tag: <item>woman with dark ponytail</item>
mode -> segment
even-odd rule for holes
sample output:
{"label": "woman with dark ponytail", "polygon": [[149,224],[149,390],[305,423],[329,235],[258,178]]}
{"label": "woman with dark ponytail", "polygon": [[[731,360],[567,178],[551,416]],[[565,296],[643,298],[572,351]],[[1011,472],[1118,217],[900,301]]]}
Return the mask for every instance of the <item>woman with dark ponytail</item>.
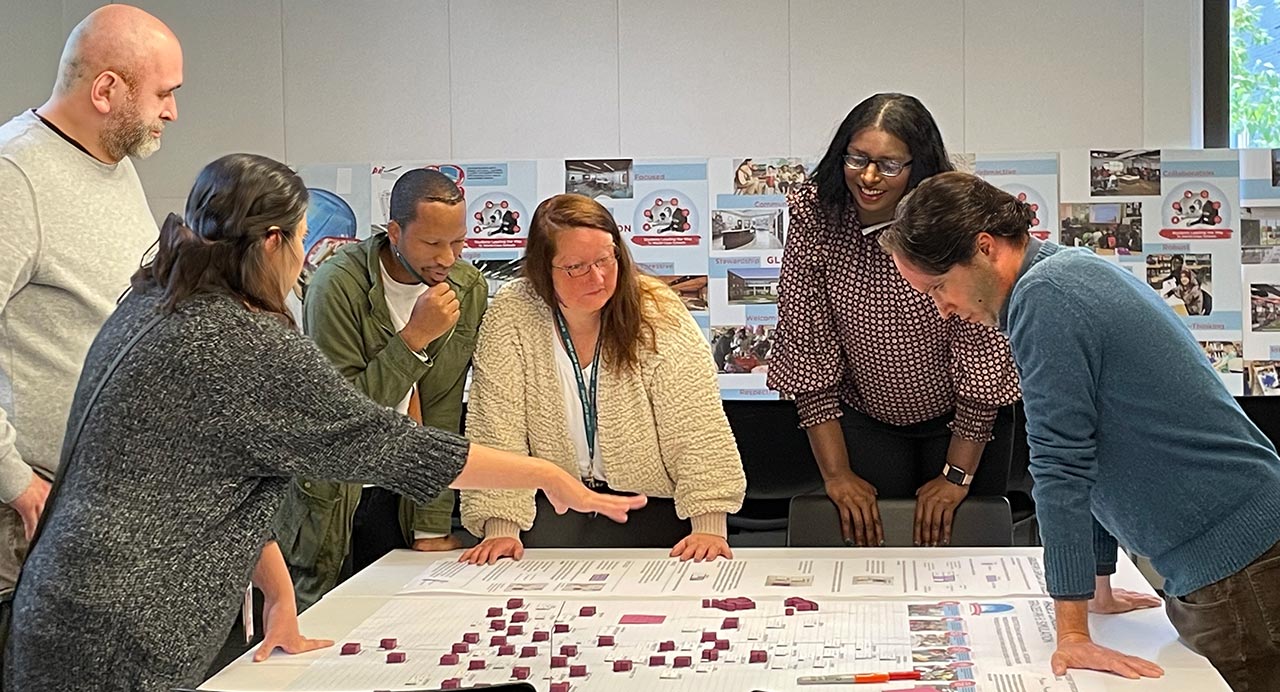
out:
{"label": "woman with dark ponytail", "polygon": [[71,411],[61,469],[14,597],[11,633],[5,655],[5,689],[35,692],[74,689],[161,691],[197,685],[230,628],[246,580],[264,590],[267,637],[262,655],[278,645],[294,652],[326,644],[299,636],[290,580],[277,542],[296,542],[296,532],[274,527],[294,476],[372,483],[426,502],[446,487],[541,489],[559,511],[601,512],[620,522],[646,498],[598,495],[551,462],[473,445],[460,436],[424,427],[364,396],[345,380],[295,327],[283,300],[302,270],[307,192],[301,180],[283,164],[257,155],[235,154],[218,159],[201,172],[187,201],[184,220],[172,214],[163,225],[157,256],[134,275],[132,288],[90,348]]}

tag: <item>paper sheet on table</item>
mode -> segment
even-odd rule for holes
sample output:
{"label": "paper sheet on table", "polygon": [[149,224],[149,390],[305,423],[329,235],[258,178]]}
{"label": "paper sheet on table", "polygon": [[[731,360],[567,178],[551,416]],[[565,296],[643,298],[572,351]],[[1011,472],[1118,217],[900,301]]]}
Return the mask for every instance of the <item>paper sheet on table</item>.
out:
{"label": "paper sheet on table", "polygon": [[629,598],[681,596],[695,598],[790,596],[852,598],[954,598],[1029,597],[1046,595],[1041,558],[1032,556],[950,556],[921,558],[757,559],[720,560],[707,563],[681,562],[674,559],[585,559],[502,561],[495,565],[477,566],[447,561],[436,561],[403,588],[400,594],[449,593],[586,597],[590,595]]}

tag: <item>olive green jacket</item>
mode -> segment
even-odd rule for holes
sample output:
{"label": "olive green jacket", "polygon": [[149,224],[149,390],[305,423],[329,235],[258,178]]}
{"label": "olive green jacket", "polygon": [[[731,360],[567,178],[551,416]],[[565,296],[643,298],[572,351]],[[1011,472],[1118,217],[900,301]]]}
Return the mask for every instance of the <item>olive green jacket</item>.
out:
{"label": "olive green jacket", "polygon": [[[447,333],[427,346],[428,362],[410,350],[395,330],[385,298],[380,261],[381,252],[390,242],[384,233],[368,239],[345,246],[317,269],[305,294],[303,320],[305,331],[345,377],[373,400],[390,408],[398,405],[413,385],[417,383],[424,425],[456,432],[460,429],[463,393],[481,319],[488,303],[487,280],[470,264],[459,260],[448,274],[461,306],[460,317],[451,335]],[[294,482],[287,527],[280,544],[292,573],[300,612],[334,587],[350,547],[352,521],[362,493],[362,484],[299,478]],[[429,525],[431,506],[419,506],[402,497],[400,516],[406,542],[412,544],[414,530],[440,530]],[[453,511],[450,494],[445,512]]]}

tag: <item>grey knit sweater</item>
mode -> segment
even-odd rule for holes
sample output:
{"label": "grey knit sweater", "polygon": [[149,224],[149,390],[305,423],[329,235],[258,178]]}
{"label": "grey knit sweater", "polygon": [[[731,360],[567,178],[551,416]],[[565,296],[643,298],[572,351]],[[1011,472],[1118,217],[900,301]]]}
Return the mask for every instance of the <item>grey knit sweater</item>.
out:
{"label": "grey knit sweater", "polygon": [[[290,475],[374,483],[426,503],[460,473],[469,446],[462,437],[414,425],[409,419],[369,400],[339,375],[312,343],[269,316],[253,313],[226,296],[196,297],[162,320],[137,344],[108,381],[86,424],[54,510],[20,580],[5,668],[5,690],[28,692],[80,690],[166,691],[178,685],[195,687],[231,628],[241,594],[286,497]],[[153,291],[129,296],[106,323],[89,352],[71,411],[72,430],[97,382],[126,341],[154,315],[158,301]],[[283,546],[297,537],[281,534]]]}

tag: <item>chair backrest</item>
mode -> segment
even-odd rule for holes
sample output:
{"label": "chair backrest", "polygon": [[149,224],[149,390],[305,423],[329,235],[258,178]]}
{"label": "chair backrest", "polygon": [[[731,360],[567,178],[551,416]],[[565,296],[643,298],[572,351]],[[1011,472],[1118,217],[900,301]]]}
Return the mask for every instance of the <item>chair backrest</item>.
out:
{"label": "chair backrest", "polygon": [[536,517],[532,529],[520,535],[523,545],[528,548],[671,548],[691,532],[690,521],[678,519],[673,502],[670,498],[650,498],[646,507],[630,512],[626,523],[619,524],[603,516],[573,512],[559,515],[541,492],[536,495]]}
{"label": "chair backrest", "polygon": [[[1006,547],[1013,545],[1013,525],[1009,501],[1003,496],[969,497],[957,508],[953,520],[950,546],[957,547],[969,546]],[[825,494],[797,496],[791,500],[786,544],[791,547],[846,547],[841,534],[839,515],[836,507]],[[913,545],[915,499],[881,499],[878,504],[886,545],[892,547],[909,547]]]}
{"label": "chair backrest", "polygon": [[818,467],[813,457],[806,433],[800,429],[794,403],[789,401],[725,401],[724,408],[739,450],[747,482],[746,499],[787,499],[800,494],[822,491],[823,481]]}

